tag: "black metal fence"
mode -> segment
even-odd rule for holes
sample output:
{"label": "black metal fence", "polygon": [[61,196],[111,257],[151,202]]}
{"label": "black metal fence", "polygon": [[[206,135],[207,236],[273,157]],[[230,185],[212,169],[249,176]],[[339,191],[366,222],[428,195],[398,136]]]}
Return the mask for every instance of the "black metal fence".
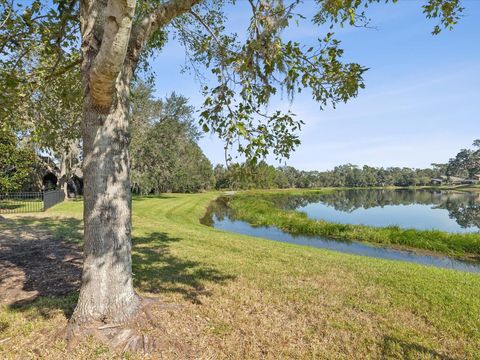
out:
{"label": "black metal fence", "polygon": [[7,214],[21,213],[40,212],[44,211],[57,204],[64,201],[64,192],[60,190],[51,190],[53,191],[39,192],[23,192],[0,194],[0,213]]}
{"label": "black metal fence", "polygon": [[64,201],[65,197],[65,195],[63,191],[59,190],[54,190],[52,191],[44,192],[43,201],[44,207],[43,205],[43,210],[46,210],[55,205]]}

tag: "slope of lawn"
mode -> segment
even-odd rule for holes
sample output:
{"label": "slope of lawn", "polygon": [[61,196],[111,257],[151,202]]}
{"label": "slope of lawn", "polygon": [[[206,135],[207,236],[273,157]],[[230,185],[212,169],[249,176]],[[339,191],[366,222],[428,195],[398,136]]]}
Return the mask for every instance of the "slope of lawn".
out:
{"label": "slope of lawn", "polygon": [[[367,358],[398,359],[480,359],[480,275],[426,267],[420,265],[354,256],[324,250],[281,243],[219,231],[200,224],[199,220],[208,205],[219,194],[207,193],[191,195],[172,194],[154,198],[139,198],[134,200],[134,270],[135,286],[142,294],[161,297],[165,303],[179,305],[157,310],[154,315],[157,326],[146,326],[144,331],[163,340],[165,345],[161,351],[145,358],[266,359],[292,358],[301,359],[362,359]],[[41,297],[31,303],[0,306],[0,358],[94,359],[121,358],[93,340],[71,350],[67,350],[63,341],[51,338],[63,326],[75,303],[76,293],[58,297]],[[68,202],[59,205],[40,215],[22,215],[0,222],[0,234],[10,231],[49,231],[56,240],[80,241],[82,202]],[[134,354],[126,354],[125,358],[143,358]]]}

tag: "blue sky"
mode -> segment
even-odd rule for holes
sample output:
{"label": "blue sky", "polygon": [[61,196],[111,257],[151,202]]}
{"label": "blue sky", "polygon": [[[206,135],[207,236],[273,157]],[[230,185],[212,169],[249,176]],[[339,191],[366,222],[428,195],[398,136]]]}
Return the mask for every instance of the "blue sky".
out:
{"label": "blue sky", "polygon": [[[366,87],[357,98],[334,109],[322,110],[307,94],[298,94],[292,102],[278,97],[271,102],[270,109],[290,109],[306,122],[300,137],[302,143],[286,163],[304,170],[324,170],[340,164],[352,163],[357,165],[427,167],[433,162],[445,162],[461,148],[470,147],[473,140],[480,137],[479,105],[480,99],[480,0],[464,1],[465,16],[453,31],[445,31],[436,37],[430,34],[436,22],[425,19],[421,9],[422,1],[400,0],[398,4],[373,6],[369,13],[377,30],[346,27],[337,31],[337,38],[341,40],[347,60],[357,62],[371,69],[365,75]],[[198,110],[202,102],[199,84],[190,73],[180,73],[181,66],[185,64],[184,49],[173,39],[151,64],[156,74],[156,93],[160,98],[173,91],[187,96]],[[285,37],[308,44],[325,35],[325,31],[313,25],[308,20],[286,32]],[[208,133],[199,143],[212,163],[224,163],[223,141]],[[242,32],[249,15],[246,0],[238,0],[240,4],[226,9],[232,31]],[[305,0],[301,8],[303,14],[313,14],[315,7],[313,0]],[[267,159],[271,164],[279,165],[274,159]]]}

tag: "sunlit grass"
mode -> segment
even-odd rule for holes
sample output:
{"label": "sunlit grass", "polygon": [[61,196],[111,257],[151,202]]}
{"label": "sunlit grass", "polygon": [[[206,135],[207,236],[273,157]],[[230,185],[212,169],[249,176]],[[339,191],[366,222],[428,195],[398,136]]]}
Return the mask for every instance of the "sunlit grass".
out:
{"label": "sunlit grass", "polygon": [[[133,202],[134,246],[134,272],[135,286],[139,292],[181,305],[180,310],[160,312],[157,321],[166,329],[158,332],[158,338],[175,337],[182,344],[193,349],[192,358],[224,359],[285,358],[307,359],[326,358],[361,359],[365,358],[458,359],[480,358],[480,276],[472,274],[400,262],[349,255],[325,250],[275,242],[216,230],[198,223],[208,205],[218,194],[208,193],[192,195],[173,194],[157,198],[137,198]],[[64,297],[38,299],[31,305],[14,308],[7,305],[0,306],[0,358],[96,359],[120,358],[100,344],[88,342],[71,351],[67,350],[64,343],[53,339],[53,335],[63,326],[75,303],[76,294]],[[82,203],[66,202],[34,217],[9,217],[10,222],[0,222],[0,232],[14,227],[49,228],[55,238],[79,240],[76,234],[81,230]],[[179,358],[166,352],[163,358]],[[131,354],[129,358],[143,358]],[[157,353],[149,358],[161,357]]]}

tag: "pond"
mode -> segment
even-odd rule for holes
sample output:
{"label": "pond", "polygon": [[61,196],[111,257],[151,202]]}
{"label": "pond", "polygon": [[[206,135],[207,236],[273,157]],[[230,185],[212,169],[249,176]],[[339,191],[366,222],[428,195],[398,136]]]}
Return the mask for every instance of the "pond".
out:
{"label": "pond", "polygon": [[[393,207],[399,207],[408,208],[408,206],[417,205],[428,207],[433,211],[439,211],[442,215],[428,217],[424,222],[410,216],[406,213],[401,224],[398,218],[384,218],[383,222],[369,223],[373,226],[386,226],[394,224],[406,227],[425,226],[425,222],[429,221],[427,227],[418,228],[438,228],[439,224],[458,231],[479,231],[479,200],[477,194],[424,190],[419,191],[405,190],[359,190],[339,191],[328,194],[314,194],[307,196],[279,196],[274,198],[278,206],[288,209],[304,210],[310,206],[320,204],[316,211],[312,211],[309,216],[334,222],[333,218],[324,218],[318,210],[325,206],[348,215],[357,210],[379,209]],[[426,255],[418,252],[388,248],[357,242],[332,240],[316,236],[297,236],[289,234],[275,227],[254,227],[246,222],[235,219],[228,205],[228,198],[221,197],[211,205],[202,223],[219,229],[256,237],[277,241],[328,249],[353,254],[385,259],[406,261],[420,264],[469,272],[480,272],[480,262],[460,260],[445,256]],[[422,212],[416,212],[417,216],[421,216]],[[391,224],[389,219],[396,222]]]}
{"label": "pond", "polygon": [[395,190],[371,189],[363,189],[359,190],[344,190],[321,194],[314,194],[310,196],[277,198],[281,207],[304,212],[312,219],[323,220],[336,223],[364,225],[377,227],[396,226],[421,230],[437,230],[460,233],[480,231],[480,193],[428,189],[418,190],[399,189]]}

